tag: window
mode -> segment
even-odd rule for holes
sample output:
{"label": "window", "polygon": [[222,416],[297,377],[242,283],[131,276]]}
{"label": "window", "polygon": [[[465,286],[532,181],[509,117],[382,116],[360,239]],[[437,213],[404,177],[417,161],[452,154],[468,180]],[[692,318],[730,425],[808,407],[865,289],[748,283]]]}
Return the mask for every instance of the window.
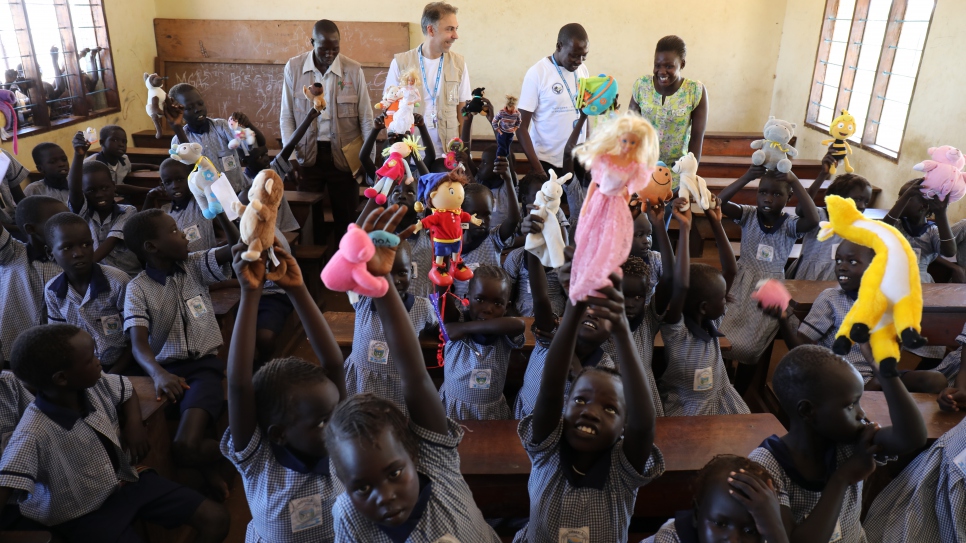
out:
{"label": "window", "polygon": [[894,158],[898,158],[908,113],[936,0],[827,0],[827,4],[805,124],[822,131],[827,130],[830,123],[845,108],[856,118],[856,131],[849,141],[866,149]]}
{"label": "window", "polygon": [[21,136],[72,123],[119,110],[119,101],[102,0],[6,0],[7,6],[0,4],[0,67],[4,71],[0,87],[13,91],[17,97],[18,131]]}

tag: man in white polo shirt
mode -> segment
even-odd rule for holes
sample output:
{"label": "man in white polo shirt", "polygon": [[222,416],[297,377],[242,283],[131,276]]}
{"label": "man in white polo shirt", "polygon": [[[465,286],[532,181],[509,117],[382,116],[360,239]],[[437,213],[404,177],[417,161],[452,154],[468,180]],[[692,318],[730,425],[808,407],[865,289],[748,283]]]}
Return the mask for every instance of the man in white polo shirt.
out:
{"label": "man in white polo shirt", "polygon": [[[559,30],[555,52],[551,55],[541,59],[527,71],[518,103],[522,118],[522,123],[517,133],[532,169],[541,173],[552,167],[558,170],[562,167],[564,148],[580,115],[575,103],[579,79],[589,77],[589,72],[583,62],[588,53],[589,41],[586,31],[580,24],[572,23],[564,26]],[[578,141],[583,142],[587,132],[585,128]]]}
{"label": "man in white polo shirt", "polygon": [[418,69],[420,73],[421,95],[420,106],[414,110],[423,116],[437,156],[442,156],[443,145],[451,139],[459,136],[462,122],[461,111],[466,102],[472,98],[467,66],[463,56],[451,51],[452,44],[458,39],[457,8],[444,2],[433,2],[425,6],[421,19],[421,29],[425,39],[418,47],[407,52],[396,54],[390,66],[386,79],[385,88],[399,84],[399,75],[412,68]]}

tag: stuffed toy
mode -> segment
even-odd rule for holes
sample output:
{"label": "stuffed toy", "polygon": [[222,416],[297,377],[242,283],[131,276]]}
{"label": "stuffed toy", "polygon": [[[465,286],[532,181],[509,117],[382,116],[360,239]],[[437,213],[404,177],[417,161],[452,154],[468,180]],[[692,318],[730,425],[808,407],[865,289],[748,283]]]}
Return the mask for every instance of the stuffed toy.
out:
{"label": "stuffed toy", "polygon": [[648,201],[652,205],[663,204],[669,201],[673,198],[672,183],[672,171],[660,160],[651,175],[651,180],[643,190],[637,193],[638,198],[643,201]]}
{"label": "stuffed toy", "polygon": [[[231,116],[228,121],[232,132],[232,138],[228,143],[228,149],[235,150],[240,146],[243,141],[249,149],[254,147],[256,143],[256,136],[254,131],[247,127],[242,126]],[[248,151],[246,150],[246,156],[248,155]]]}
{"label": "stuffed toy", "polygon": [[4,89],[0,89],[0,140],[13,139],[13,144],[14,154],[18,154],[18,144],[17,127],[18,117],[15,108],[17,105],[17,99],[14,92]]}
{"label": "stuffed toy", "polygon": [[560,207],[560,200],[563,193],[563,185],[573,176],[570,172],[558,179],[555,172],[550,168],[550,179],[543,184],[534,201],[535,209],[531,210],[531,215],[537,216],[544,220],[542,231],[538,233],[529,233],[526,238],[525,249],[536,256],[544,267],[555,268],[562,266],[565,262],[564,253],[565,244],[556,215]]}
{"label": "stuffed toy", "polygon": [[792,164],[788,157],[793,158],[798,157],[798,151],[789,144],[793,136],[797,125],[783,120],[777,119],[773,115],[766,123],[763,130],[764,139],[756,140],[751,143],[751,148],[757,149],[752,156],[753,165],[764,165],[766,169],[786,173],[791,170]]}
{"label": "stuffed toy", "polygon": [[966,195],[966,174],[962,170],[966,162],[966,158],[959,149],[949,146],[941,146],[927,149],[933,160],[926,160],[914,166],[914,170],[924,172],[924,180],[920,186],[921,193],[928,198],[937,198],[944,201],[948,195],[950,203],[958,201]]}
{"label": "stuffed toy", "polygon": [[486,87],[474,88],[470,96],[472,96],[471,101],[466,104],[463,109],[462,114],[464,117],[471,113],[476,114],[485,114],[487,108],[483,99],[485,88]]}
{"label": "stuffed toy", "polygon": [[583,78],[579,79],[576,102],[575,106],[588,116],[600,115],[616,108],[616,102],[618,87],[616,80],[610,76],[602,74],[596,77]]}
{"label": "stuffed toy", "polygon": [[522,116],[520,112],[516,107],[517,101],[517,97],[510,95],[506,95],[506,106],[497,113],[492,122],[492,127],[497,136],[497,157],[507,157],[515,134],[522,122]]}
{"label": "stuffed toy", "polygon": [[96,143],[98,141],[99,137],[98,131],[92,127],[87,127],[84,132],[84,139],[90,144]]}
{"label": "stuffed toy", "polygon": [[920,335],[923,304],[918,259],[905,237],[895,228],[882,222],[867,219],[857,210],[853,201],[829,194],[825,199],[829,220],[821,222],[817,241],[824,241],[835,235],[857,244],[873,248],[875,255],[862,277],[857,299],[837,332],[833,347],[835,354],[846,355],[854,342],[861,343],[869,342],[874,360],[878,363],[883,376],[898,376],[896,365],[900,355],[899,337],[906,348],[917,348],[926,344],[926,340]]}
{"label": "stuffed toy", "polygon": [[447,144],[447,151],[444,158],[444,165],[450,171],[462,166],[459,160],[459,155],[466,152],[467,148],[461,139],[457,137],[453,137]]}
{"label": "stuffed toy", "polygon": [[378,110],[383,110],[385,118],[385,126],[388,127],[393,121],[395,114],[399,107],[399,103],[403,95],[400,87],[393,85],[385,89],[382,100],[373,107]]}
{"label": "stuffed toy", "polygon": [[155,138],[159,140],[162,136],[163,118],[163,108],[167,95],[162,87],[163,81],[168,78],[163,78],[154,73],[150,74],[144,73],[144,82],[147,89],[147,98],[146,111],[148,115],[152,120],[156,130]]}
{"label": "stuffed toy", "polygon": [[312,107],[320,113],[328,107],[324,95],[324,86],[320,83],[315,83],[311,86],[303,85],[303,94],[308,101],[312,104]]}
{"label": "stuffed toy", "polygon": [[784,313],[787,309],[792,297],[781,281],[774,279],[768,279],[760,282],[756,291],[750,296],[754,299],[758,301],[762,308],[772,308],[777,307]]}
{"label": "stuffed toy", "polygon": [[689,152],[688,154],[678,159],[672,169],[673,172],[679,174],[680,184],[678,193],[680,198],[685,198],[696,203],[702,210],[706,210],[715,206],[715,202],[705,180],[696,174],[699,164],[693,153]]}
{"label": "stuffed toy", "polygon": [[429,279],[437,286],[446,287],[452,286],[453,280],[467,281],[473,277],[473,272],[464,263],[461,257],[463,223],[482,224],[482,220],[460,209],[465,196],[463,186],[470,181],[458,169],[447,173],[432,173],[421,176],[418,182],[414,210],[419,213],[428,206],[431,211],[430,215],[415,223],[415,233],[425,228],[429,233],[434,245],[435,264],[428,275]]}
{"label": "stuffed toy", "polygon": [[[400,135],[413,132],[413,126],[415,121],[414,108],[418,107],[420,96],[417,86],[419,70],[415,68],[405,71],[400,77],[400,85],[395,95],[395,111],[390,118],[387,114],[386,125],[387,133]],[[391,110],[393,106],[391,105],[387,108]]]}
{"label": "stuffed toy", "polygon": [[193,167],[188,177],[189,189],[195,198],[196,202],[204,217],[210,220],[223,211],[223,207],[213,192],[211,187],[218,178],[220,174],[210,160],[202,154],[202,145],[198,143],[188,143],[175,146],[169,151],[171,158]]}
{"label": "stuffed toy", "polygon": [[[575,234],[576,248],[572,265],[569,295],[572,303],[580,302],[601,288],[611,285],[609,278],[610,273],[620,273],[620,267],[630,254],[633,234],[633,218],[628,204],[632,194],[642,192],[649,183],[658,159],[659,149],[659,138],[656,131],[647,120],[632,112],[606,119],[598,125],[590,139],[575,149],[574,155],[591,173],[591,180],[579,215],[580,219]],[[636,141],[635,146],[623,143]]]}
{"label": "stuffed toy", "polygon": [[422,149],[417,138],[411,135],[406,137],[400,142],[394,143],[382,152],[389,157],[375,173],[381,177],[373,187],[366,188],[364,194],[367,198],[374,199],[378,205],[382,205],[386,202],[388,194],[396,184],[404,183],[408,185],[414,181],[408,159],[413,152],[417,153]]}
{"label": "stuffed toy", "polygon": [[[848,159],[848,154],[852,154],[852,150],[846,140],[854,134],[856,129],[856,122],[854,118],[848,111],[843,109],[840,116],[834,119],[829,128],[829,132],[833,139],[823,140],[820,144],[823,146],[830,145],[829,153],[837,160],[843,160],[846,173],[851,173],[855,171],[851,166]],[[836,175],[836,164],[832,164],[829,169],[829,175]]]}
{"label": "stuffed toy", "polygon": [[[248,245],[248,250],[241,255],[244,260],[252,262],[257,260],[264,251],[271,249],[275,240],[275,226],[278,209],[284,193],[283,181],[274,170],[266,169],[257,174],[248,193],[249,202],[247,206],[238,201],[231,202],[232,208],[240,217],[239,228],[240,240]],[[273,281],[283,278],[287,270],[286,261],[280,261],[274,271],[266,273],[266,279]]]}
{"label": "stuffed toy", "polygon": [[367,269],[367,262],[374,256],[376,249],[372,237],[355,224],[350,224],[347,231],[339,241],[339,249],[331,258],[324,268],[321,274],[321,279],[325,287],[333,291],[344,292],[351,291],[364,296],[376,298],[381,297],[388,291],[389,285],[385,278],[373,276]]}

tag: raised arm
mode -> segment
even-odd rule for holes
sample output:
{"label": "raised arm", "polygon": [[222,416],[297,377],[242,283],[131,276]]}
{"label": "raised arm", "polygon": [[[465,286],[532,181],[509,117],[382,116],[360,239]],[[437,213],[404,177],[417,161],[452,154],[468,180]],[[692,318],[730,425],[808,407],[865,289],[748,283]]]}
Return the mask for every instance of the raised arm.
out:
{"label": "raised arm", "polygon": [[221,212],[215,218],[215,220],[225,233],[228,239],[228,243],[216,249],[215,253],[216,261],[219,265],[224,265],[233,262],[232,251],[232,247],[239,242],[240,236],[239,230],[233,222],[229,220],[225,212]]}
{"label": "raised arm", "polygon": [[899,375],[882,375],[877,364],[871,364],[874,375],[880,384],[888,405],[892,426],[882,428],[875,434],[874,443],[880,446],[882,454],[891,455],[901,455],[918,449],[926,444],[927,433],[924,421],[915,401],[901,381]]}
{"label": "raised arm", "polygon": [[370,184],[375,184],[376,178],[376,169],[372,156],[372,151],[379,135],[385,127],[385,114],[381,114],[373,119],[373,128],[367,136],[360,150],[359,158],[368,180],[372,180]]}
{"label": "raised arm", "polygon": [[[581,111],[577,122],[568,140],[565,145],[562,166],[564,171],[561,176],[569,173],[573,174],[575,170],[574,165],[574,159],[573,152],[576,146],[580,136],[584,129],[584,125],[587,119],[587,115]],[[575,177],[568,182],[574,182]]]}
{"label": "raised arm", "polygon": [[946,200],[941,200],[937,197],[931,198],[926,200],[930,210],[933,214],[938,231],[940,243],[940,255],[944,257],[951,258],[955,257],[957,253],[957,245],[948,220],[947,211],[950,195],[947,195]]}
{"label": "raised arm", "polygon": [[655,288],[654,299],[655,309],[660,315],[666,310],[673,292],[674,276],[674,269],[672,263],[676,260],[664,222],[664,218],[666,206],[663,201],[652,206],[648,200],[641,205],[647,206],[646,213],[652,228],[652,237],[661,255],[662,265],[662,274]]}
{"label": "raised arm", "polygon": [[799,217],[796,227],[797,233],[802,234],[806,233],[816,228],[819,223],[819,218],[817,209],[812,198],[804,188],[797,176],[790,171],[785,174],[785,179],[791,186],[794,194],[798,196],[798,206],[802,212]]}
{"label": "raised arm", "polygon": [[[672,212],[680,227],[678,239],[677,257],[674,261],[674,278],[672,292],[663,320],[670,324],[678,323],[682,316],[689,288],[690,274],[689,239],[692,220],[689,202],[682,198],[677,198],[672,203]],[[685,210],[680,208],[686,203]]]}
{"label": "raised arm", "polygon": [[246,448],[257,429],[257,423],[253,382],[253,366],[256,349],[256,327],[259,303],[262,293],[266,263],[264,257],[255,262],[248,262],[242,259],[240,254],[248,249],[244,243],[233,246],[234,258],[233,266],[241,288],[241,297],[229,349],[227,373],[227,386],[229,421],[229,427],[235,450],[240,451]]}
{"label": "raised arm", "polygon": [[[425,157],[424,162],[428,164],[434,163],[437,157],[437,153],[441,152],[445,153],[445,149],[441,150],[435,149],[432,138],[431,138],[423,116],[419,114],[414,114],[415,123],[414,123],[420,134],[421,142],[425,147]],[[440,142],[444,145],[448,142]]]}
{"label": "raised arm", "polygon": [[[285,143],[278,156],[287,161],[289,160],[296,147],[303,137],[309,126],[317,119],[320,114],[316,109],[310,108],[309,112]],[[371,165],[371,157],[370,162]]]}
{"label": "raised arm", "polygon": [[[836,158],[831,155],[831,150],[823,156],[822,163],[822,171],[818,174],[813,182],[807,189],[807,193],[814,203],[825,181],[829,179],[830,175],[829,171],[831,167],[836,162]],[[796,216],[802,216],[804,209],[802,205],[802,199],[798,199],[796,207]]]}
{"label": "raised arm", "polygon": [[90,143],[86,141],[83,132],[77,131],[72,140],[71,144],[74,149],[74,154],[68,175],[69,203],[71,211],[76,213],[81,210],[85,202],[85,198],[83,190],[83,166],[86,155],[90,147]]}
{"label": "raised arm", "polygon": [[712,195],[714,207],[705,212],[713,231],[719,254],[719,260],[721,267],[723,276],[726,281],[727,291],[729,292],[737,273],[737,264],[733,249],[722,224],[723,213],[721,200],[718,196]]}
{"label": "raised arm", "polygon": [[517,336],[525,332],[525,322],[521,318],[511,317],[500,317],[482,321],[450,322],[446,324],[446,330],[451,340],[457,341],[475,334]]}
{"label": "raised arm", "polygon": [[586,302],[580,302],[575,306],[568,301],[562,319],[548,350],[537,399],[532,414],[532,438],[534,443],[541,443],[551,434],[558,425],[564,405],[564,388],[571,366],[571,361],[576,347],[577,327],[587,307]]}
{"label": "raised arm", "polygon": [[533,327],[543,332],[552,332],[556,325],[554,312],[548,292],[548,282],[545,269],[538,258],[530,252],[525,251],[525,265],[528,271],[528,278],[532,299],[534,320]]}
{"label": "raised arm", "polygon": [[529,132],[529,127],[531,123],[533,115],[533,111],[528,111],[521,108],[519,110],[521,114],[521,124],[516,134],[521,145],[533,171],[542,174],[546,173],[535,152]]}
{"label": "raised arm", "polygon": [[520,223],[521,216],[517,193],[517,188],[510,171],[509,162],[506,157],[497,157],[495,161],[495,169],[503,179],[506,187],[507,201],[507,207],[505,219],[500,226],[499,234],[501,240],[506,240],[512,236]]}
{"label": "raised arm", "polygon": [[709,111],[709,101],[706,87],[702,86],[702,96],[697,106],[691,113],[691,127],[688,151],[693,153],[695,158],[700,162],[702,154],[703,144]]}
{"label": "raised arm", "polygon": [[256,146],[267,146],[267,141],[264,135],[250,120],[243,112],[234,112],[230,115],[230,119],[234,119],[239,126],[252,130],[256,139]]}
{"label": "raised arm", "polygon": [[722,190],[719,196],[722,203],[722,210],[725,216],[732,219],[741,219],[741,208],[737,205],[729,201],[746,185],[753,180],[760,179],[765,172],[764,166],[751,166],[742,176]]}

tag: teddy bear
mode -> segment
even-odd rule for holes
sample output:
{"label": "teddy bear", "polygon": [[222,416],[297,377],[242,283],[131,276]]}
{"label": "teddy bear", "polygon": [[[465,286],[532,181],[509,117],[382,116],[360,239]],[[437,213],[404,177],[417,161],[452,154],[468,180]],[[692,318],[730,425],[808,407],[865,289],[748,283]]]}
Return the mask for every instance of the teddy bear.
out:
{"label": "teddy bear", "polygon": [[928,198],[935,197],[944,201],[948,195],[950,203],[960,200],[966,195],[966,174],[962,170],[966,162],[966,158],[960,150],[945,144],[944,146],[929,148],[927,152],[933,160],[926,160],[914,166],[914,170],[924,172],[924,180],[920,187],[920,191]]}
{"label": "teddy bear", "polygon": [[526,238],[525,249],[536,256],[544,267],[558,268],[565,263],[564,250],[565,245],[556,215],[560,207],[560,200],[563,193],[563,186],[573,175],[569,173],[557,179],[555,171],[550,169],[550,179],[543,184],[534,201],[536,208],[531,211],[531,215],[537,216],[544,220],[542,231],[538,233],[529,233]]}
{"label": "teddy bear", "polygon": [[382,297],[388,290],[389,284],[385,278],[373,276],[367,269],[367,263],[374,256],[376,249],[372,238],[361,228],[354,224],[350,224],[347,231],[339,243],[339,249],[331,258],[321,273],[321,279],[323,283],[329,290],[341,292],[351,291],[367,297]]}
{"label": "teddy bear", "polygon": [[786,311],[790,303],[792,296],[781,281],[774,279],[767,279],[759,282],[757,290],[752,293],[751,297],[759,302],[762,308],[779,308],[782,312]]}
{"label": "teddy bear", "polygon": [[400,87],[393,85],[386,88],[381,101],[374,106],[375,109],[384,111],[385,120],[384,123],[387,128],[392,122],[396,112],[399,106],[399,102],[403,96]]}
{"label": "teddy bear", "polygon": [[[274,170],[264,169],[256,175],[248,192],[249,203],[247,206],[236,200],[231,203],[232,208],[240,217],[239,228],[240,240],[248,245],[248,250],[241,255],[244,260],[252,262],[257,261],[262,252],[271,248],[275,240],[275,225],[278,208],[284,193],[283,181]],[[266,279],[274,281],[284,277],[288,267],[284,261],[280,261],[274,271],[266,274]]]}
{"label": "teddy bear", "polygon": [[751,148],[756,149],[752,156],[752,164],[757,165],[764,165],[767,170],[776,170],[784,174],[791,170],[792,164],[790,158],[798,157],[798,151],[789,144],[794,135],[797,124],[788,122],[771,116],[764,126],[763,133],[765,138],[751,142]]}
{"label": "teddy bear", "polygon": [[193,167],[188,177],[188,185],[204,217],[210,220],[223,211],[223,207],[212,191],[211,187],[218,178],[220,174],[208,158],[202,155],[202,145],[198,143],[183,143],[172,148],[169,152],[172,158]]}
{"label": "teddy bear", "polygon": [[148,115],[152,120],[156,129],[155,137],[159,140],[162,136],[163,106],[167,96],[166,92],[161,87],[165,78],[160,77],[155,73],[149,74],[145,72],[143,76],[145,85],[147,89],[147,98],[146,111]]}
{"label": "teddy bear", "polygon": [[673,172],[679,175],[680,180],[679,193],[679,197],[694,201],[703,211],[714,207],[715,202],[705,180],[696,174],[698,167],[698,162],[693,153],[689,152],[688,154],[678,159],[672,169]]}
{"label": "teddy bear", "polygon": [[305,85],[303,87],[303,94],[316,110],[320,113],[328,107],[324,95],[324,86],[320,83],[315,83],[311,86]]}
{"label": "teddy bear", "polygon": [[664,203],[671,200],[673,196],[672,188],[672,172],[664,163],[659,161],[651,176],[651,182],[647,184],[643,190],[637,193],[638,200],[647,201],[654,205],[660,203]]}

